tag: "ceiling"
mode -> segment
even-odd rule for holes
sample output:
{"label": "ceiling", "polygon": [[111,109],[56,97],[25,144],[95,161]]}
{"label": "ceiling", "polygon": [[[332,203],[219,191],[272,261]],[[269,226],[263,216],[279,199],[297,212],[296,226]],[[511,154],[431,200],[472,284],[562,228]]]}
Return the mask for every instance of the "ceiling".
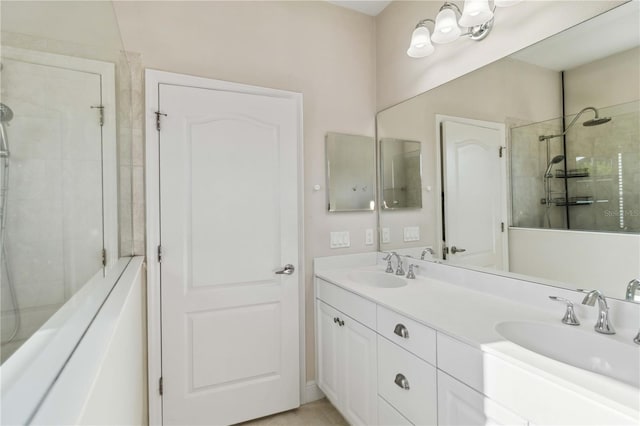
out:
{"label": "ceiling", "polygon": [[387,1],[379,0],[362,0],[340,1],[335,1],[327,0],[328,2],[336,5],[354,10],[372,16],[376,16],[390,4],[391,0]]}
{"label": "ceiling", "polygon": [[640,2],[634,1],[625,4],[556,35],[512,55],[514,58],[549,69],[557,71],[569,70],[582,65],[640,45]]}

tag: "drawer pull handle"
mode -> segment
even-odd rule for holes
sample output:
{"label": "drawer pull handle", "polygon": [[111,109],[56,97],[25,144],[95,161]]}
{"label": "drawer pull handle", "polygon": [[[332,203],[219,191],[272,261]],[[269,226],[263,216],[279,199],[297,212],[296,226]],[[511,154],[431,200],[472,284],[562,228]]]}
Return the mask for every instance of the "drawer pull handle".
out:
{"label": "drawer pull handle", "polygon": [[408,390],[410,389],[409,383],[405,376],[404,375],[399,373],[400,374],[397,374],[394,381],[396,385],[403,389]]}
{"label": "drawer pull handle", "polygon": [[394,333],[397,335],[405,339],[408,339],[409,337],[409,333],[407,328],[402,324],[398,324],[395,326]]}

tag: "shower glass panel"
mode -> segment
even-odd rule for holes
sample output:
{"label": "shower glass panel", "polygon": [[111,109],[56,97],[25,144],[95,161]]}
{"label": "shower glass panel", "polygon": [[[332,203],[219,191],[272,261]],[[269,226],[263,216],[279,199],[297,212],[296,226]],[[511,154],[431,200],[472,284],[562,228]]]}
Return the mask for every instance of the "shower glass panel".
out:
{"label": "shower glass panel", "polygon": [[[511,128],[511,173],[512,225],[518,227],[640,233],[640,102],[634,102],[598,109],[600,117],[612,118],[608,121],[602,120],[596,125],[588,121],[594,117],[586,114],[561,137],[539,138],[545,135],[559,135],[576,116],[572,116]],[[587,121],[587,125],[582,125],[582,121]]]}
{"label": "shower glass panel", "polygon": [[14,353],[91,280],[104,277],[120,256],[132,255],[131,180],[131,78],[111,2],[1,2],[2,53],[0,71],[1,132],[0,137],[0,223],[1,345],[0,352],[2,364]]}

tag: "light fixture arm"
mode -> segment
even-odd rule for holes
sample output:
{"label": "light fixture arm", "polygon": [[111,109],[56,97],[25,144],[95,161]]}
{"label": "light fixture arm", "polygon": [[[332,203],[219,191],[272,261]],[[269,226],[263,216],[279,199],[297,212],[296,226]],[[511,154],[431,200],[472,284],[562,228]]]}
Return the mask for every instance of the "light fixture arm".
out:
{"label": "light fixture arm", "polygon": [[433,19],[427,18],[429,19],[424,19],[418,22],[418,24],[414,27],[416,28],[423,27],[421,26],[427,27],[427,25],[425,24],[429,23],[433,24],[433,25],[435,29],[435,22]]}

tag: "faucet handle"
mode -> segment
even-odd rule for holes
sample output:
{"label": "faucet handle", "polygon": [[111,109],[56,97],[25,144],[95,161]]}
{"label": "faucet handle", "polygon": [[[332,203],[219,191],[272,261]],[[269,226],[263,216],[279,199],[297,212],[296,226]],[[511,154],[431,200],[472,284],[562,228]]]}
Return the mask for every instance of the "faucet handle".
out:
{"label": "faucet handle", "polygon": [[407,273],[406,278],[409,279],[413,279],[417,278],[415,276],[414,268],[418,268],[419,266],[415,264],[410,264]]}
{"label": "faucet handle", "polygon": [[566,304],[566,311],[561,321],[565,324],[572,325],[576,326],[581,324],[577,317],[574,310],[574,306],[573,302],[567,299],[561,297],[553,296],[549,296],[549,299],[560,302]]}
{"label": "faucet handle", "polygon": [[398,263],[396,271],[396,275],[404,275],[405,273],[404,269],[403,268],[403,262],[401,258],[401,257],[396,254],[398,261]]}

